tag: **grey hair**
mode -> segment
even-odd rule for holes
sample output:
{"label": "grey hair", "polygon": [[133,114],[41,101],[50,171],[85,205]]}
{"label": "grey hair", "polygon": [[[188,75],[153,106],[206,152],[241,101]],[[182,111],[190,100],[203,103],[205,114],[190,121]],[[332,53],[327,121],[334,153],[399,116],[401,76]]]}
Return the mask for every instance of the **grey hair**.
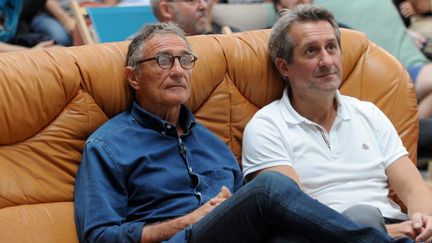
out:
{"label": "grey hair", "polygon": [[282,9],[278,12],[279,18],[272,28],[269,39],[268,47],[273,63],[275,63],[277,57],[282,58],[288,62],[286,63],[291,63],[293,58],[293,50],[295,46],[294,40],[289,32],[290,27],[297,23],[301,23],[323,21],[328,21],[334,29],[337,41],[340,47],[340,31],[337,23],[332,13],[326,9],[309,4],[304,4],[297,6],[294,10]]}
{"label": "grey hair", "polygon": [[[145,25],[133,39],[129,45],[128,50],[126,57],[126,66],[131,66],[135,72],[137,69],[137,62],[143,59],[143,53],[145,42],[152,37],[156,35],[163,34],[174,34],[180,37],[187,43],[189,50],[191,50],[191,46],[186,37],[185,33],[177,24],[169,22],[168,23],[162,22],[164,23],[154,23]],[[133,97],[135,98],[135,90],[129,86],[131,92]]]}
{"label": "grey hair", "polygon": [[129,45],[128,50],[126,57],[126,65],[136,69],[136,62],[142,59],[143,52],[145,41],[155,35],[164,34],[174,34],[182,38],[187,44],[190,50],[191,47],[188,41],[184,32],[177,24],[169,22],[168,23],[162,22],[164,23],[154,23],[145,25],[133,39]]}

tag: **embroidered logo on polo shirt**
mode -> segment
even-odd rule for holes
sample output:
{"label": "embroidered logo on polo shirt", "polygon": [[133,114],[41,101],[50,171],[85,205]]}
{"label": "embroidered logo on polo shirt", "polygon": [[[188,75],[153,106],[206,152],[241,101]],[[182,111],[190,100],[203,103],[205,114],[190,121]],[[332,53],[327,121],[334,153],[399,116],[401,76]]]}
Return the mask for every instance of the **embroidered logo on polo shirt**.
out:
{"label": "embroidered logo on polo shirt", "polygon": [[369,148],[369,146],[367,144],[363,143],[362,146],[363,151],[364,150],[368,150]]}

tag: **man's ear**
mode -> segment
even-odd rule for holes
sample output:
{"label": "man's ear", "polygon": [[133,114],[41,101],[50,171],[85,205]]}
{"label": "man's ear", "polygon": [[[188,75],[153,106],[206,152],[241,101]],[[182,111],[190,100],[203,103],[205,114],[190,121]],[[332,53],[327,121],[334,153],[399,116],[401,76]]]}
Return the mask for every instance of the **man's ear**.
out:
{"label": "man's ear", "polygon": [[277,69],[278,69],[282,76],[289,77],[289,70],[287,61],[284,59],[279,57],[277,58],[276,58],[275,62]]}
{"label": "man's ear", "polygon": [[125,68],[125,72],[126,78],[129,84],[133,89],[138,90],[140,87],[140,83],[138,79],[138,74],[132,67],[128,66]]}
{"label": "man's ear", "polygon": [[172,4],[170,3],[172,2],[163,1],[163,0],[159,3],[161,18],[162,16],[161,22],[166,21],[174,21],[175,16],[175,12]]}

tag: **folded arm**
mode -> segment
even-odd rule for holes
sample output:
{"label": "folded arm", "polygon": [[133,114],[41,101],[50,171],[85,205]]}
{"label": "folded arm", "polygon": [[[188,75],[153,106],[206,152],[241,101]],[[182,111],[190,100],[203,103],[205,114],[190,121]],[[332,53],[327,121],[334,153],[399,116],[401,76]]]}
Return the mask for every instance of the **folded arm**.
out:
{"label": "folded arm", "polygon": [[147,225],[143,227],[141,238],[141,243],[147,243],[160,242],[172,238],[174,235],[199,221],[203,217],[209,213],[221,203],[231,196],[230,191],[225,187],[223,187],[217,196],[212,199],[199,208],[188,214],[184,216],[171,220],[159,223]]}

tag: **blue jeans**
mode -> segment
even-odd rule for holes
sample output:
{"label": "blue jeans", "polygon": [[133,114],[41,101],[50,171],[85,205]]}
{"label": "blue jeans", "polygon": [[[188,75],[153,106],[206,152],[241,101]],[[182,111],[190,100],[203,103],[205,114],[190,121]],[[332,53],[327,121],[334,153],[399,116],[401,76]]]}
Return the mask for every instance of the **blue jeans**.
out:
{"label": "blue jeans", "polygon": [[362,242],[366,243],[375,242],[415,242],[407,238],[393,239],[388,235],[374,228],[355,223],[332,209],[303,193],[295,182],[288,177],[276,172],[267,172],[261,174],[244,186],[202,219],[191,227],[186,233],[188,242],[234,242],[238,243],[245,242],[270,242],[274,235],[281,242],[280,238],[287,237],[286,242],[293,242],[290,238],[293,234],[282,232],[290,232],[297,236],[303,236],[312,242]]}
{"label": "blue jeans", "polygon": [[58,44],[65,46],[71,46],[73,43],[73,39],[72,37],[59,21],[54,18],[50,15],[44,12],[42,12],[34,17],[31,23],[31,27],[34,32],[44,34],[48,36]]}

